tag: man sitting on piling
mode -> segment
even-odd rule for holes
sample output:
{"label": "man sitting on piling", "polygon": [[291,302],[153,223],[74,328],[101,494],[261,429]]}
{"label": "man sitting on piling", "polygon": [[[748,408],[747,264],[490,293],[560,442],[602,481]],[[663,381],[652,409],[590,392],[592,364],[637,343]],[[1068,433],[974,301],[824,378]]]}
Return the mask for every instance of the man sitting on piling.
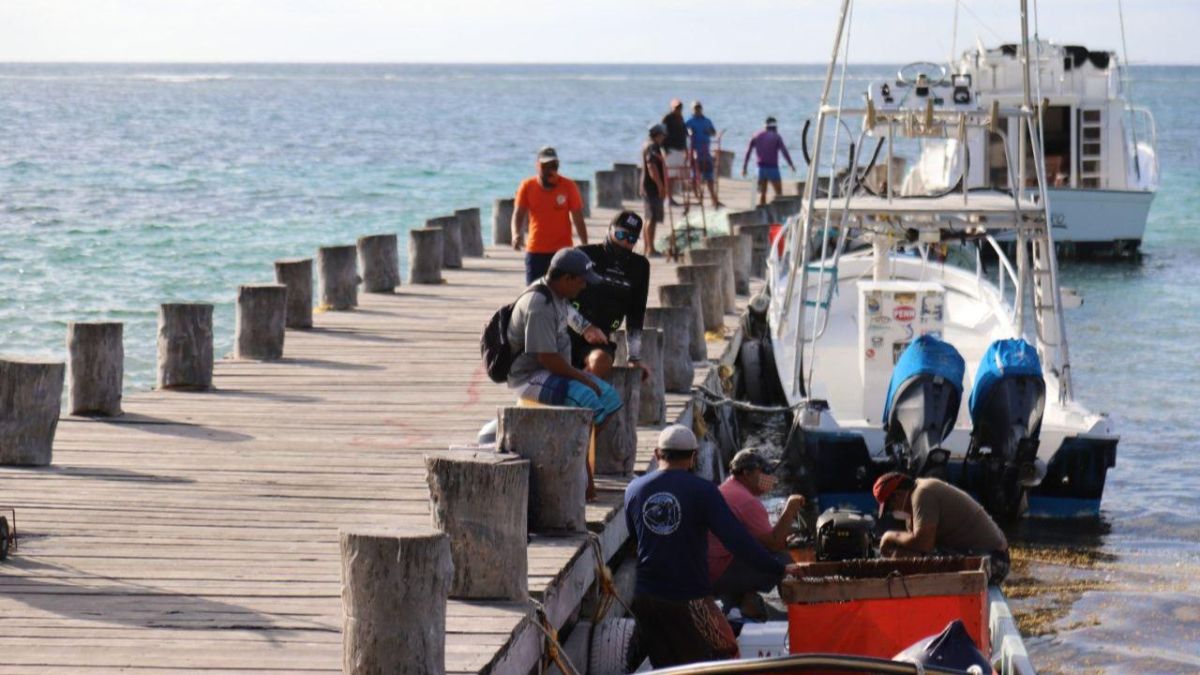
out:
{"label": "man sitting on piling", "polygon": [[[805,505],[805,498],[797,494],[789,496],[779,521],[773,527],[761,498],[773,490],[776,483],[774,474],[779,462],[769,462],[756,449],[743,449],[734,456],[730,465],[731,474],[721,485],[719,489],[734,515],[759,543],[784,563],[790,562],[787,552],[787,539],[798,515]],[[777,579],[734,557],[714,536],[710,535],[708,550],[709,577],[713,584],[713,591],[728,608],[740,607],[743,615],[749,618],[763,620],[767,619],[758,594],[768,592],[776,585]]]}
{"label": "man sitting on piling", "polygon": [[649,287],[650,263],[645,257],[633,251],[642,231],[643,219],[632,211],[622,211],[610,223],[608,234],[603,243],[579,247],[592,261],[601,281],[587,286],[573,303],[588,325],[597,327],[607,338],[604,344],[593,345],[582,335],[572,332],[572,363],[603,378],[612,365],[615,346],[611,341],[611,335],[624,323],[627,336],[628,358],[630,365],[641,365],[645,377],[649,372],[640,362],[642,334]]}
{"label": "man sitting on piling", "polygon": [[[544,275],[553,256],[559,250],[572,247],[572,224],[578,236],[580,243],[586,245],[588,240],[582,199],[576,183],[558,173],[559,160],[554,147],[543,147],[537,154],[537,175],[524,180],[520,185],[515,196],[513,217],[511,223],[513,249],[519,251],[525,249],[526,284],[530,284]],[[528,229],[528,241],[524,236]]]}
{"label": "man sitting on piling", "polygon": [[660,434],[654,453],[659,469],[632,481],[625,492],[626,526],[636,539],[637,561],[636,588],[632,608],[642,646],[646,646],[652,666],[659,668],[706,661],[738,658],[738,647],[731,628],[711,595],[706,550],[710,530],[735,556],[745,559],[750,565],[779,582],[785,574],[799,568],[794,565],[785,566],[758,543],[737,520],[714,484],[691,473],[698,442],[689,428],[678,424],[666,427]]}
{"label": "man sitting on piling", "polygon": [[1007,576],[1010,562],[1007,540],[999,527],[979,503],[959,488],[936,478],[912,478],[899,472],[890,472],[878,478],[872,491],[880,507],[880,518],[890,512],[896,519],[906,523],[905,530],[891,530],[882,535],[880,553],[889,557],[904,557],[930,555],[965,555],[986,556],[990,558],[990,584],[997,585]]}

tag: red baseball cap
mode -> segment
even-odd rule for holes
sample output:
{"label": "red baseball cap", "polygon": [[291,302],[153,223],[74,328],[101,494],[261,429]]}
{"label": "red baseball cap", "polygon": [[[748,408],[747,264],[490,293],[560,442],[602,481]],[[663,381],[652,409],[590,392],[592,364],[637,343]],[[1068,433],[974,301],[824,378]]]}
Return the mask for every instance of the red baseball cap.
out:
{"label": "red baseball cap", "polygon": [[872,491],[876,501],[880,504],[879,512],[879,516],[882,517],[889,499],[894,493],[906,480],[910,480],[906,475],[900,472],[893,471],[885,474],[879,477],[874,484]]}

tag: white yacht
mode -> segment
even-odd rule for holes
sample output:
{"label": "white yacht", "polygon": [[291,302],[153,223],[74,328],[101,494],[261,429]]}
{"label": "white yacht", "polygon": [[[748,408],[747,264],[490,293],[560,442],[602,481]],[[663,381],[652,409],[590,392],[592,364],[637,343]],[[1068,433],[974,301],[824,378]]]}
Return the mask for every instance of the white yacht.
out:
{"label": "white yacht", "polygon": [[[1149,210],[1159,182],[1155,120],[1148,109],[1132,105],[1126,85],[1125,71],[1115,53],[1039,40],[1032,42],[1029,61],[1032,93],[1038,109],[1046,179],[1045,193],[1054,237],[1062,252],[1085,254],[1110,252],[1119,256],[1136,253],[1142,240]],[[1022,104],[1024,67],[1017,44],[1008,44],[989,49],[981,45],[965,53],[950,71],[930,63],[930,84],[947,85],[955,100],[974,100],[985,109],[995,101],[1002,109],[1019,108]],[[968,188],[1008,190],[1011,186],[1005,158],[1019,157],[1018,119],[1002,116],[998,123],[1005,136],[980,129],[972,130],[966,137],[968,169],[966,181]],[[918,159],[902,189],[922,190],[962,175],[953,141],[947,147],[936,145]]]}
{"label": "white yacht", "polygon": [[[1117,439],[1106,416],[1088,411],[1073,398],[1069,350],[1054,245],[1059,236],[1057,204],[1081,204],[1111,196],[1143,205],[1128,210],[1143,221],[1152,192],[1134,189],[1141,161],[1145,177],[1152,171],[1152,151],[1130,154],[1127,144],[1107,141],[1120,127],[1102,125],[1121,108],[1112,95],[1111,58],[1071,67],[1081,88],[1104,85],[1089,97],[1064,94],[1076,84],[1037,88],[1032,69],[1079,55],[1029,41],[1029,59],[1021,48],[978,53],[972,73],[948,76],[941,65],[920,62],[901,69],[894,81],[872,83],[860,105],[832,105],[828,80],[815,123],[816,141],[801,212],[785,225],[782,244],[771,247],[768,270],[772,359],[787,402],[801,410],[787,452],[812,482],[823,506],[850,502],[869,509],[871,483],[881,472],[897,467],[916,475],[942,475],[971,491],[997,516],[1096,516],[1107,472],[1115,463]],[[1065,137],[1071,149],[1066,164],[1046,162]],[[820,192],[820,176],[837,176],[835,190]],[[1113,100],[1102,107],[1086,104],[1102,94]],[[1086,124],[1101,124],[1098,142]],[[1079,197],[1055,202],[1057,192]]]}

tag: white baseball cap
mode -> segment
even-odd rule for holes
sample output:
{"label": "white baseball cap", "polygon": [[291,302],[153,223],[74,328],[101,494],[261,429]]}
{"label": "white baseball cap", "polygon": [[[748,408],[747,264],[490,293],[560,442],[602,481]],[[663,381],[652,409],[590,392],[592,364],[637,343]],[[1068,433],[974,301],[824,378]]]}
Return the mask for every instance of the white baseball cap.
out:
{"label": "white baseball cap", "polygon": [[658,438],[657,447],[663,450],[690,451],[695,451],[698,446],[697,440],[693,432],[685,426],[677,424],[672,424],[663,429]]}

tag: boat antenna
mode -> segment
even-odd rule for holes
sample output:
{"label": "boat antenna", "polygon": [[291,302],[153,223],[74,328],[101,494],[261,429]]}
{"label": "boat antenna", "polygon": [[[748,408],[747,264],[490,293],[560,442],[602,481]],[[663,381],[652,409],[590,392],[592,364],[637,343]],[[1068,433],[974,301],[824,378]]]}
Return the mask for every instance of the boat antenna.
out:
{"label": "boat antenna", "polygon": [[[1127,90],[1127,97],[1129,101],[1129,106],[1133,106],[1134,100],[1132,83],[1128,75],[1129,61],[1125,25],[1123,15],[1123,5],[1122,0],[1117,0],[1118,12],[1122,45],[1122,55],[1119,70],[1123,87]],[[1136,177],[1140,180],[1140,166],[1138,149],[1137,128],[1135,121],[1131,115],[1130,120],[1130,127],[1133,145],[1133,158]]]}
{"label": "boat antenna", "polygon": [[948,72],[954,74],[954,62],[956,57],[959,16],[959,12],[960,0],[954,0],[953,22],[951,44],[948,62]]}

